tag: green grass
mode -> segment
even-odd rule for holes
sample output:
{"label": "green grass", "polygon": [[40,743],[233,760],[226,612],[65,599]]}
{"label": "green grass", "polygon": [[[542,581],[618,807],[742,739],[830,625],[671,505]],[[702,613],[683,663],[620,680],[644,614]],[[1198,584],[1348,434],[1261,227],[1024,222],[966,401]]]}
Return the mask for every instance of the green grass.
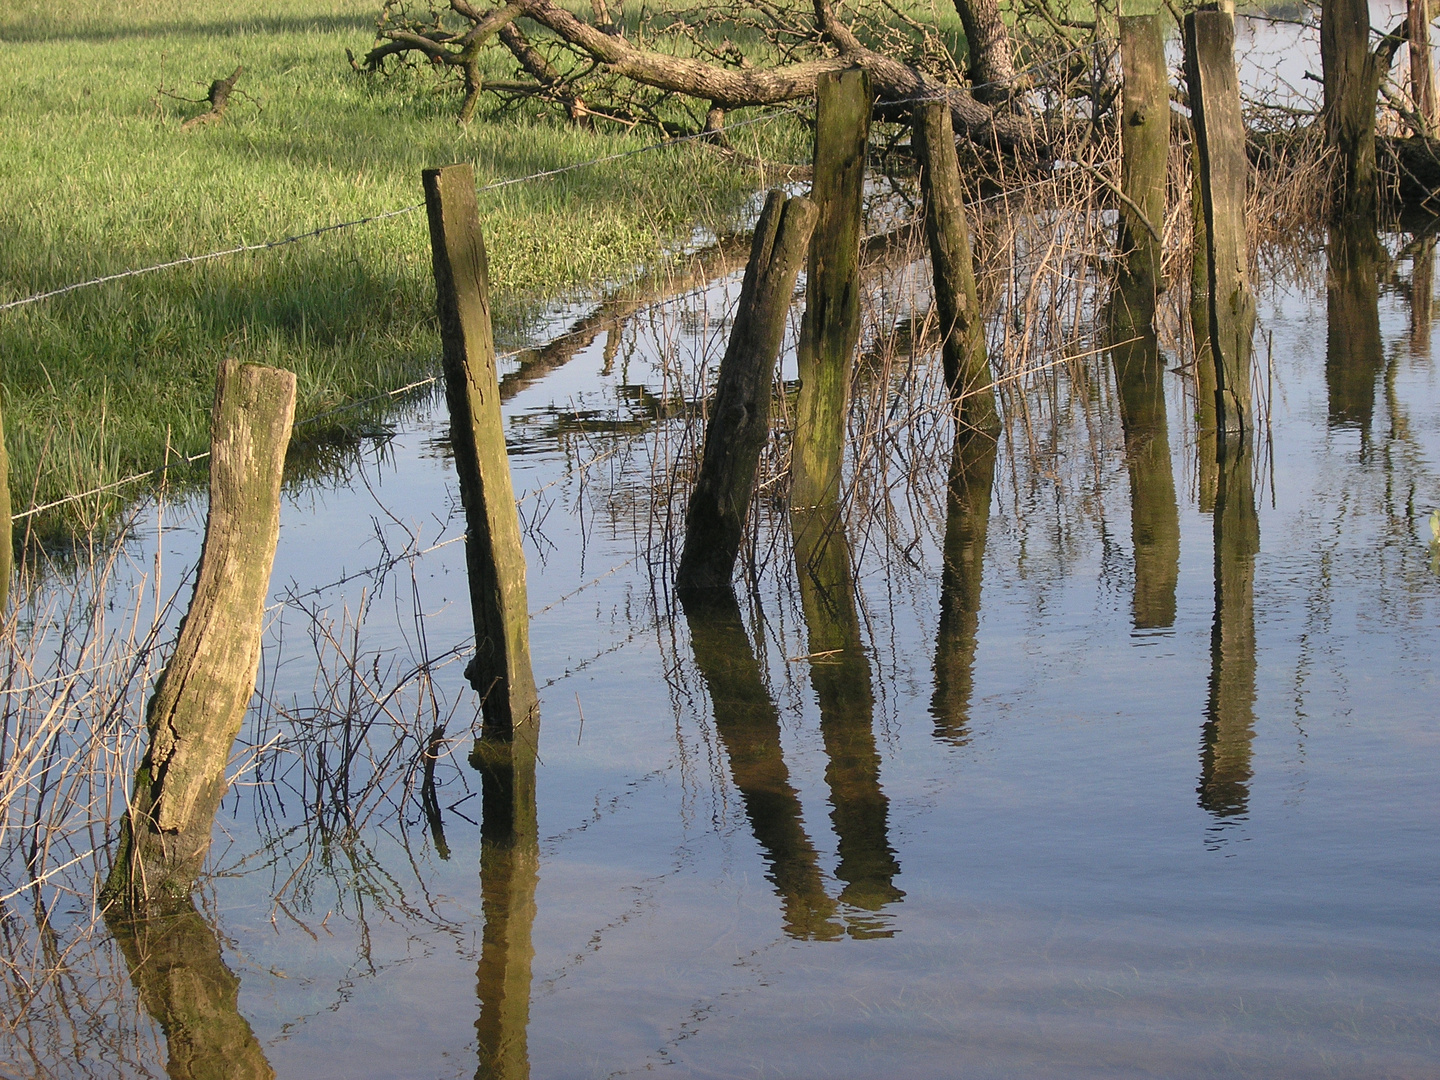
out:
{"label": "green grass", "polygon": [[[583,133],[538,114],[455,125],[456,94],[427,72],[367,80],[348,69],[343,49],[362,53],[372,41],[376,0],[9,0],[0,23],[0,301],[173,257],[270,239],[419,202],[421,168],[463,159],[474,163],[481,184],[639,147],[655,136]],[[299,379],[299,419],[396,387],[433,370],[438,349],[424,212],[260,252],[91,288],[0,315],[0,349],[11,482],[17,510],[155,465],[169,445],[183,454],[205,449],[215,367],[228,354],[293,369]],[[727,225],[756,181],[698,145],[662,150],[480,195],[501,334],[514,338],[538,300],[625,277],[700,224]],[[262,105],[236,98],[224,123],[181,133],[180,122],[201,109],[157,94],[160,84],[192,98],[241,62],[247,71],[239,86]],[[752,129],[790,159],[805,156],[796,131],[773,133]]]}

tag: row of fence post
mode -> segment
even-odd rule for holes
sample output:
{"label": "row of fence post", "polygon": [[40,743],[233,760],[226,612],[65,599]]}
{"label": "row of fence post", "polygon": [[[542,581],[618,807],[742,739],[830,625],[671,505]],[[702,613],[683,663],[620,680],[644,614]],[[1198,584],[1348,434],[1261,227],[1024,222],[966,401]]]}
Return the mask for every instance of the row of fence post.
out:
{"label": "row of fence post", "polygon": [[[873,91],[863,70],[822,75],[818,83],[813,188],[809,199],[771,191],[756,227],[732,331],[719,371],[675,581],[683,603],[729,595],[758,463],[769,436],[774,374],[799,269],[807,269],[806,303],[797,350],[801,387],[792,446],[792,495],[797,557],[824,563],[823,539],[836,528],[850,381],[859,335],[862,201]],[[223,767],[253,689],[259,654],[260,616],[278,536],[279,485],[294,407],[293,374],[227,361],[220,370],[212,432],[211,502],[196,591],[173,656],[149,706],[150,747],[138,773],[107,895],[126,904],[185,898],[207,851],[213,812],[224,789]],[[530,654],[525,566],[504,435],[484,244],[469,164],[424,171],[451,435],[466,521],[466,555],[477,652],[465,672],[481,701],[483,724],[471,762],[483,771],[486,829],[509,838],[535,836],[534,774],[540,717]],[[1205,247],[1206,325],[1219,447],[1241,445],[1250,423],[1250,337],[1254,322],[1243,214],[1247,167],[1233,55],[1233,16],[1217,9],[1187,14],[1183,27],[1199,192],[1196,234]],[[960,171],[946,103],[916,102],[913,123],[946,382],[961,430],[988,439],[1000,425],[973,270]],[[1115,311],[1122,324],[1149,332],[1160,276],[1170,115],[1161,25],[1156,16],[1125,16],[1120,23],[1123,71],[1122,272]]]}

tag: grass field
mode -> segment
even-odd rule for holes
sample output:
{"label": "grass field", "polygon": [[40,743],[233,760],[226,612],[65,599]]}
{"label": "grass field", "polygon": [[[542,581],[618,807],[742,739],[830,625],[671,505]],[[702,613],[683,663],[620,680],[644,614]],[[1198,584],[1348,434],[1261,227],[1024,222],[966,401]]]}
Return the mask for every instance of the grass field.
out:
{"label": "grass field", "polygon": [[[417,203],[421,168],[458,160],[474,162],[481,183],[591,159],[653,142],[654,132],[626,136],[576,131],[544,116],[481,117],[464,129],[454,123],[457,98],[426,73],[390,80],[361,78],[350,70],[343,50],[364,51],[373,39],[374,0],[122,0],[8,0],[0,21],[0,303],[102,274],[301,231]],[[416,213],[284,247],[108,284],[0,314],[5,424],[16,510],[160,463],[168,445],[185,454],[204,449],[215,367],[227,353],[292,369],[299,375],[299,419],[405,383],[433,369],[437,352],[425,215]],[[723,227],[754,188],[757,176],[689,144],[481,194],[481,207],[503,335],[514,336],[537,301],[624,277],[701,223]],[[239,63],[247,70],[239,85],[255,100],[234,99],[223,123],[182,133],[180,123],[203,108],[160,93],[196,98]],[[787,133],[766,125],[749,129],[768,152],[795,160],[807,157],[797,124]],[[98,503],[46,520],[45,532],[73,528],[107,507]]]}

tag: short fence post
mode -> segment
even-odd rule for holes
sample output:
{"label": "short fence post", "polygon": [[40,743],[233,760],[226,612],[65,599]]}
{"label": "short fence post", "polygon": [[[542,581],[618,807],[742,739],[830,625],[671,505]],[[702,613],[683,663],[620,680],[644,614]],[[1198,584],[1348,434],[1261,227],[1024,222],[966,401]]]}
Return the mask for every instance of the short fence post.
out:
{"label": "short fence post", "polygon": [[815,205],[802,197],[787,198],[776,189],[770,193],[756,228],[732,333],[719,370],[717,387],[704,442],[701,465],[686,517],[684,545],[675,584],[680,592],[729,589],[761,452],[768,437],[774,370],[797,277],[818,215]]}
{"label": "short fence post", "polygon": [[1234,23],[1232,16],[1220,11],[1202,10],[1185,16],[1185,58],[1188,84],[1200,162],[1200,181],[1208,245],[1210,347],[1216,369],[1216,419],[1220,440],[1241,439],[1252,425],[1250,391],[1251,348],[1256,308],[1248,280],[1248,253],[1244,210],[1248,166],[1236,71],[1233,58]]}
{"label": "short fence post", "polygon": [[[1170,125],[1169,84],[1160,16],[1154,14],[1121,16],[1119,30],[1123,77],[1121,135],[1122,159],[1122,190],[1130,201],[1121,207],[1120,249],[1125,258],[1121,291],[1141,303],[1164,290],[1162,263]],[[1144,322],[1149,322],[1153,312],[1146,309]]]}
{"label": "short fence post", "polygon": [[466,519],[466,557],[477,653],[465,673],[482,699],[482,739],[508,744],[525,760],[533,759],[538,739],[538,699],[530,659],[526,569],[503,429],[488,288],[488,266],[479,222],[474,176],[470,164],[459,164],[422,172],[429,222],[452,443]]}
{"label": "short fence post", "polygon": [[148,705],[149,747],[135,778],[130,806],[122,822],[118,853],[105,888],[106,899],[129,908],[153,902],[184,905],[210,845],[213,818],[226,789],[224,768],[254,691],[259,662],[263,609],[278,540],[281,478],[293,420],[296,381],[293,373],[228,359],[220,366],[212,424],[209,510],[195,590],[172,656]]}
{"label": "short fence post", "polygon": [[948,102],[931,101],[918,103],[913,110],[913,141],[921,166],[921,185],[933,272],[934,298],[943,337],[942,358],[948,391],[958,408],[962,424],[989,432],[1000,428],[972,262],[969,233]]}
{"label": "short fence post", "polygon": [[862,69],[822,74],[817,81],[817,116],[811,198],[819,210],[807,266],[806,304],[796,356],[800,380],[792,455],[792,506],[802,510],[838,500],[851,373],[860,330],[860,287],[859,258],[863,187],[870,119],[874,98],[869,77]]}

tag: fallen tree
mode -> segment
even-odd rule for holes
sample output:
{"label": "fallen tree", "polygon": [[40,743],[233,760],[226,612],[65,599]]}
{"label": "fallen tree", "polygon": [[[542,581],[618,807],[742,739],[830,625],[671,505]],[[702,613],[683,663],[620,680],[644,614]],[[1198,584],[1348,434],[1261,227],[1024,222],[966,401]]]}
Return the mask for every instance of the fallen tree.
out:
{"label": "fallen tree", "polygon": [[[885,2],[854,5],[842,19],[828,0],[794,6],[762,0],[669,13],[660,23],[647,13],[628,36],[612,19],[605,0],[592,0],[592,21],[551,0],[510,0],[486,5],[466,0],[448,0],[448,9],[417,5],[410,0],[385,0],[377,28],[377,45],[361,60],[350,59],[358,71],[381,72],[389,60],[420,60],[461,73],[465,91],[459,119],[470,120],[482,91],[555,100],[577,122],[653,123],[677,134],[659,112],[662,103],[680,99],[697,107],[695,127],[722,139],[725,113],[737,109],[781,104],[813,97],[818,75],[859,66],[868,72],[882,107],[938,98],[948,103],[956,133],[1025,158],[1048,158],[1051,145],[1043,122],[1020,100],[1007,30],[994,0],[954,0],[973,45],[969,80],[938,31]],[[482,74],[482,56],[489,47],[508,49],[524,79],[487,81]],[[749,41],[743,49],[724,30]]]}

